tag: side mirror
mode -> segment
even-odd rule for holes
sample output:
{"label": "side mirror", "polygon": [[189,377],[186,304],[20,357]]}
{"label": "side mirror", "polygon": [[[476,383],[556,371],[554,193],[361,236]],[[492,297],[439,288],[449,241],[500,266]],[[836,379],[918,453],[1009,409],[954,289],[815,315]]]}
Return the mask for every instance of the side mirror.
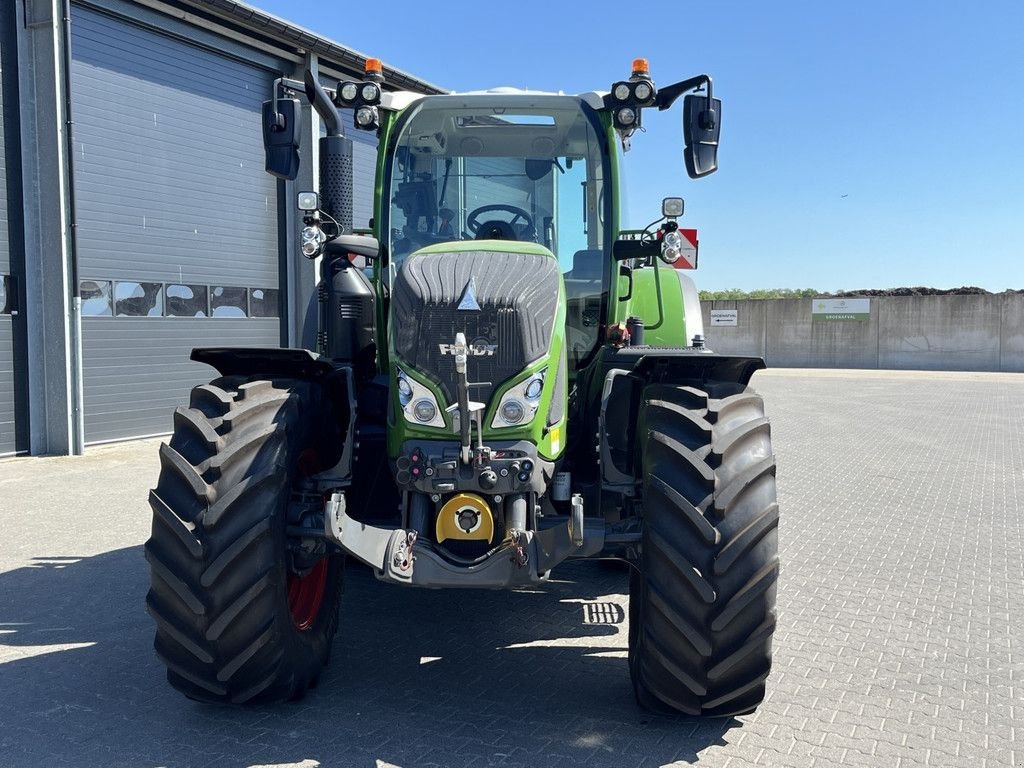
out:
{"label": "side mirror", "polygon": [[287,180],[294,180],[297,176],[299,168],[299,154],[301,109],[298,99],[279,99],[263,102],[262,112],[263,134],[266,160],[265,165],[266,171],[275,177]]}
{"label": "side mirror", "polygon": [[717,154],[721,122],[721,100],[697,94],[689,94],[684,98],[683,121],[685,147],[684,154],[688,176],[696,179],[710,174],[717,170]]}

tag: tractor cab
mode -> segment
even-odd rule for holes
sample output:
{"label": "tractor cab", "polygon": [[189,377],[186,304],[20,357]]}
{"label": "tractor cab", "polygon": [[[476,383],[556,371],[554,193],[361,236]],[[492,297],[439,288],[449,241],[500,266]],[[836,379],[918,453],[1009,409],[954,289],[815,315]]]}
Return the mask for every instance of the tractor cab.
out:
{"label": "tractor cab", "polygon": [[[608,193],[612,163],[607,128],[594,108],[579,97],[503,90],[423,99],[406,109],[389,133],[383,168],[380,227],[384,273],[392,284],[406,259],[421,248],[455,242],[535,243],[555,257],[567,291],[566,327],[570,363],[585,359],[598,342],[602,297],[607,294],[611,245],[614,229],[613,195]],[[495,259],[508,250],[491,243]],[[512,273],[505,276],[512,281],[531,277]]]}

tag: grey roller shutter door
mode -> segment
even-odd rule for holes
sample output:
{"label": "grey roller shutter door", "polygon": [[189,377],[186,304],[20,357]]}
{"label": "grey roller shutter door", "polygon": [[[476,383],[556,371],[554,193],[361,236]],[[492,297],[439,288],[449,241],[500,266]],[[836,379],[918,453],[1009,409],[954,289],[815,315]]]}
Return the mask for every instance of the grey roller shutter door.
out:
{"label": "grey roller shutter door", "polygon": [[[15,408],[13,334],[13,325],[11,316],[7,314],[0,314],[0,456],[16,451]],[[9,235],[6,155],[6,145],[4,133],[4,120],[0,117],[0,280],[11,274],[11,265]],[[2,82],[0,82],[0,116],[4,114],[4,100]],[[4,303],[0,298],[0,306]]]}
{"label": "grey roller shutter door", "polygon": [[[91,442],[168,432],[174,407],[186,401],[190,387],[212,377],[213,371],[187,360],[192,346],[280,346],[280,320],[276,317],[253,317],[256,297],[268,297],[276,316],[279,258],[276,182],[263,170],[260,106],[271,90],[274,73],[96,11],[74,7],[72,30],[72,102],[79,274],[83,293],[83,359],[86,441]],[[172,318],[171,299],[186,289],[197,304]],[[215,288],[236,300],[208,315]],[[129,297],[120,306],[108,294]],[[117,316],[119,306],[130,316]]]}

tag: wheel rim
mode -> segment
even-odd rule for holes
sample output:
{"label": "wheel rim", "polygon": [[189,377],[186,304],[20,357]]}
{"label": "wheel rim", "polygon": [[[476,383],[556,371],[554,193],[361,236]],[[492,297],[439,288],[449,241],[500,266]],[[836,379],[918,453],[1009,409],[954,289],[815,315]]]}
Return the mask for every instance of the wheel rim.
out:
{"label": "wheel rim", "polygon": [[311,628],[315,622],[321,606],[326,588],[327,578],[327,558],[323,558],[316,563],[308,574],[302,577],[289,572],[287,583],[289,608],[293,624],[301,631],[305,631]]}

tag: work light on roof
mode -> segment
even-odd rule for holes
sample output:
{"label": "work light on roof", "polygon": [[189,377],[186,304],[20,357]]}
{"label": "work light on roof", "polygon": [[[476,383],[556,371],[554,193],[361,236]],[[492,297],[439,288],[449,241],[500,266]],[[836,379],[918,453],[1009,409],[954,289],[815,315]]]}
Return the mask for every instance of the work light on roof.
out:
{"label": "work light on roof", "polygon": [[380,89],[375,83],[366,83],[362,85],[360,93],[363,103],[367,105],[373,105],[378,103],[380,99]]}
{"label": "work light on roof", "polygon": [[359,84],[354,82],[345,82],[340,85],[338,89],[338,93],[342,102],[347,103],[351,103],[355,101],[359,93]]}
{"label": "work light on roof", "polygon": [[650,83],[646,81],[639,81],[634,87],[633,93],[636,99],[641,102],[646,102],[650,100],[653,94],[653,89]]}

